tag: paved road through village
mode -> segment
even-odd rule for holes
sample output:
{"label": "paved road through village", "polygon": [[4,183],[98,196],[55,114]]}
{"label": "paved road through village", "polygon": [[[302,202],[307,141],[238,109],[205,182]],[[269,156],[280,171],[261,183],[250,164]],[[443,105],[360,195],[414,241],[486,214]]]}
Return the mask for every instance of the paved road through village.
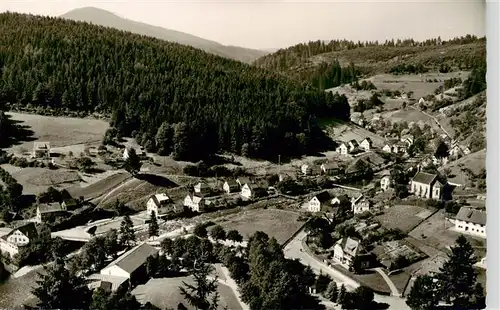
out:
{"label": "paved road through village", "polygon": [[[299,259],[304,265],[308,265],[312,268],[314,272],[318,274],[322,271],[323,273],[328,274],[339,284],[344,284],[349,291],[359,286],[359,283],[334,269],[329,267],[322,262],[317,260],[305,251],[302,245],[302,240],[306,237],[306,233],[302,231],[292,240],[288,243],[284,249],[285,257],[292,259]],[[375,300],[380,303],[385,303],[389,305],[389,309],[402,310],[411,310],[406,304],[404,299],[398,297],[375,294]]]}

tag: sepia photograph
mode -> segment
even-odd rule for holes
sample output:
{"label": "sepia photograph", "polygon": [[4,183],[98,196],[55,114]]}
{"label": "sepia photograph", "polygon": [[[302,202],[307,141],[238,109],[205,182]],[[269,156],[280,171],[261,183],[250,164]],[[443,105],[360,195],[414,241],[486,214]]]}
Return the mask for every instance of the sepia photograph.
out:
{"label": "sepia photograph", "polygon": [[487,276],[487,255],[496,241],[497,219],[486,208],[498,208],[486,189],[498,190],[487,174],[487,144],[489,173],[496,174],[489,164],[498,160],[489,150],[499,142],[490,140],[490,122],[499,122],[486,103],[499,104],[487,87],[493,77],[491,39],[499,30],[488,28],[492,8],[499,11],[500,5],[478,0],[395,1],[177,0],[0,0],[0,309],[281,310],[303,309],[320,310],[360,309],[429,310],[498,309],[498,268]]}

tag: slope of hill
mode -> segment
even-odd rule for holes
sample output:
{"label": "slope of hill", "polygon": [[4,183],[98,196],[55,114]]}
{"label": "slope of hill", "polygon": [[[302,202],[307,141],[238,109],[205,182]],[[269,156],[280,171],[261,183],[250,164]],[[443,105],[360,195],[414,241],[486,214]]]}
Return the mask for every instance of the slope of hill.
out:
{"label": "slope of hill", "polygon": [[107,136],[133,136],[147,149],[165,154],[173,153],[175,158],[196,160],[218,151],[229,151],[250,156],[276,159],[278,155],[296,155],[315,150],[324,145],[323,134],[313,115],[343,119],[349,119],[349,107],[346,98],[319,91],[271,72],[235,61],[213,55],[191,47],[103,27],[56,18],[10,13],[2,13],[0,18],[0,102],[66,111],[101,112],[112,116],[111,125],[117,130],[109,132]]}
{"label": "slope of hill", "polygon": [[[396,45],[387,42],[383,44],[373,43],[358,43],[347,41],[311,42],[290,47],[262,57],[254,62],[257,66],[281,72],[287,75],[311,81],[317,86],[323,89],[320,85],[325,84],[327,89],[344,83],[348,83],[355,79],[351,73],[357,71],[357,75],[368,76],[384,73],[422,73],[428,71],[442,71],[470,69],[478,59],[485,59],[486,51],[486,39],[469,36],[463,38],[459,38],[445,42],[401,42]],[[333,69],[339,65],[343,70]]]}
{"label": "slope of hill", "polygon": [[105,10],[92,7],[86,7],[73,10],[61,16],[63,18],[78,21],[83,21],[103,26],[110,27],[125,31],[129,31],[137,34],[149,36],[164,40],[192,46],[217,55],[249,63],[269,53],[267,52],[258,50],[232,46],[225,46],[219,43],[201,38],[193,35],[173,30],[147,24],[123,18]]}

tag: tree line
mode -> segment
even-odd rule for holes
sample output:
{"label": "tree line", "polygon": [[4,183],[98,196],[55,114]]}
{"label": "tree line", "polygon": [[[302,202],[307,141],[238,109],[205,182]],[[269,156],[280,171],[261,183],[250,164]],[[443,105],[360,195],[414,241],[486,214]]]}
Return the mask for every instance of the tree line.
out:
{"label": "tree line", "polygon": [[276,157],[276,154],[300,153],[307,149],[316,150],[319,146],[317,136],[323,136],[317,125],[315,114],[347,120],[349,116],[348,99],[328,95],[305,83],[291,80],[276,73],[206,53],[194,48],[98,26],[55,18],[3,12],[0,16],[0,103],[61,111],[80,111],[88,114],[97,112],[112,116],[112,126],[118,135],[139,137],[142,143],[166,152],[165,145],[157,145],[158,129],[163,125],[160,136],[169,129],[172,133],[172,148],[182,159],[196,159],[217,151],[230,151],[240,154],[246,152],[255,157]]}
{"label": "tree line", "polygon": [[465,35],[467,36],[458,37],[448,40],[443,40],[439,37],[419,42],[411,38],[407,39],[387,40],[385,42],[373,41],[357,42],[346,40],[332,40],[328,42],[319,40],[302,43],[283,49],[281,49],[274,53],[261,57],[254,62],[256,65],[268,68],[273,68],[280,71],[303,63],[304,60],[316,55],[327,53],[338,52],[368,47],[386,47],[390,48],[399,47],[428,47],[454,45],[460,45],[486,41],[486,37],[479,37],[472,35]]}

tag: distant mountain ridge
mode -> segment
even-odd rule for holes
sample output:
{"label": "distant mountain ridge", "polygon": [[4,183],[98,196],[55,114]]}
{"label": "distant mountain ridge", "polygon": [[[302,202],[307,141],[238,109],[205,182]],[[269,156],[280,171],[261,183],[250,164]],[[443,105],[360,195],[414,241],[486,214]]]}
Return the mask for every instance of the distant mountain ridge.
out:
{"label": "distant mountain ridge", "polygon": [[88,22],[94,24],[117,29],[134,33],[153,37],[164,40],[191,46],[224,57],[229,58],[243,62],[250,63],[263,56],[270,53],[265,51],[234,46],[226,46],[214,41],[209,40],[186,33],[147,24],[123,18],[111,12],[101,9],[93,7],[85,7],[70,11],[60,16],[62,18],[78,21]]}

